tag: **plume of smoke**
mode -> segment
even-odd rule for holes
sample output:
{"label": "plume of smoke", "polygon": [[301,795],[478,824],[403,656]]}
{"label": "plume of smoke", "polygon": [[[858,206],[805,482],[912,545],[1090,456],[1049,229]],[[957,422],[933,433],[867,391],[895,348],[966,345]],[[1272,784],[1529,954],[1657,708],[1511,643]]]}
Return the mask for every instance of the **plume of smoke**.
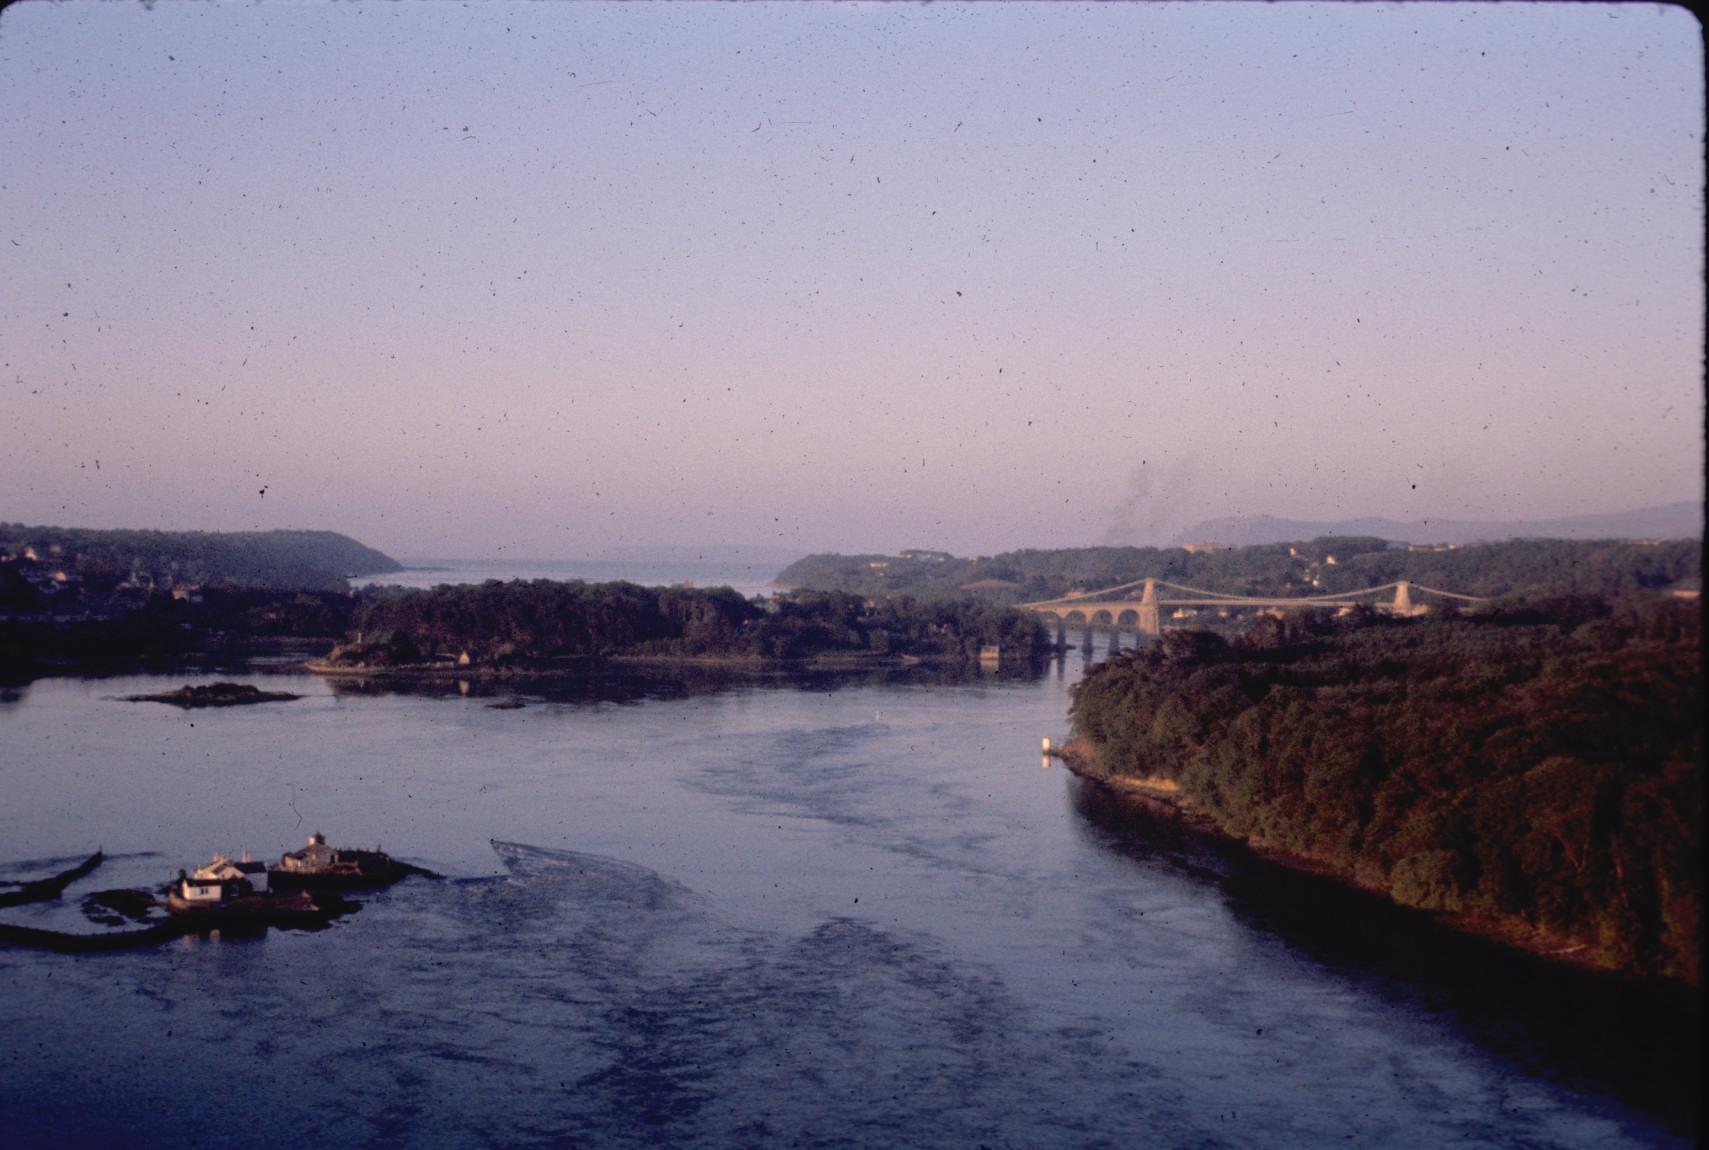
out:
{"label": "plume of smoke", "polygon": [[1142,459],[1131,467],[1119,502],[1114,506],[1101,542],[1109,546],[1132,545],[1164,546],[1171,535],[1182,527],[1190,514],[1189,494],[1196,469],[1195,457],[1188,455],[1166,461]]}

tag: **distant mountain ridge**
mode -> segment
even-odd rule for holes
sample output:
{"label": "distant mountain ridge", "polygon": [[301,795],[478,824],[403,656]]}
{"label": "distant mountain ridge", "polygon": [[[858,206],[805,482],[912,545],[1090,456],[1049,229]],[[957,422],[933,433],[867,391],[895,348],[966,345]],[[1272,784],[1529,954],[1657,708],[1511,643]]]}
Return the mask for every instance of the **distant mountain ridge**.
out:
{"label": "distant mountain ridge", "polygon": [[1540,520],[1504,521],[1476,521],[1441,519],[1401,521],[1376,516],[1335,521],[1301,521],[1265,515],[1225,517],[1205,520],[1179,533],[1172,542],[1175,547],[1208,541],[1234,547],[1299,541],[1329,536],[1373,537],[1408,544],[1464,544],[1524,538],[1580,540],[1599,539],[1701,539],[1704,523],[1704,503],[1690,500],[1628,511]]}

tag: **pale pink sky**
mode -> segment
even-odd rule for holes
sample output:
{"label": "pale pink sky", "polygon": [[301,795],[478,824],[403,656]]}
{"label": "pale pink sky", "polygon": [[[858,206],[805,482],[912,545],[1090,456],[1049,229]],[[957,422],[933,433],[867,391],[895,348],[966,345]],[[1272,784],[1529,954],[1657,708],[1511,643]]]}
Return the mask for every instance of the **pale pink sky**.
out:
{"label": "pale pink sky", "polygon": [[962,552],[1158,539],[1210,515],[1521,519],[1701,498],[1703,461],[1703,64],[1698,24],[1681,8],[1573,5],[216,5],[23,5],[0,18],[0,393],[8,450],[0,455],[0,519],[75,526],[340,529],[394,553],[570,557],[656,543],[741,543],[804,551],[939,546]]}

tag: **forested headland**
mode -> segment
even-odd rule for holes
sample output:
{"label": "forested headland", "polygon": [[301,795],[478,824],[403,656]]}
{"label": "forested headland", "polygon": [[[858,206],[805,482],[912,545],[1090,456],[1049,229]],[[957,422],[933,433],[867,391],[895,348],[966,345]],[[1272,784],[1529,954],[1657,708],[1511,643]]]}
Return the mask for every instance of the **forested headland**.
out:
{"label": "forested headland", "polygon": [[254,649],[259,645],[329,644],[348,630],[355,606],[347,576],[402,570],[394,560],[341,534],[317,531],[225,533],[71,529],[0,523],[0,677],[27,677],[52,667],[173,659],[193,651]]}
{"label": "forested headland", "polygon": [[1515,941],[1604,968],[1700,983],[1702,768],[1701,616],[1698,603],[1655,594],[1498,604],[1465,617],[1392,619],[1362,611],[1349,618],[1265,617],[1234,643],[1207,631],[1167,631],[1156,644],[1092,667],[1073,692],[1071,760],[1086,774],[1142,784],[1208,820],[1220,831],[1382,892],[1403,904],[1449,915]]}
{"label": "forested headland", "polygon": [[0,523],[0,564],[14,568],[21,577],[37,570],[49,579],[62,574],[61,589],[69,582],[160,589],[209,587],[283,590],[344,590],[348,576],[396,572],[404,569],[395,560],[342,534],[328,531],[278,530],[259,532],[219,532],[83,529]]}
{"label": "forested headland", "polygon": [[1038,622],[1026,614],[973,600],[924,602],[906,598],[874,600],[839,592],[799,592],[766,600],[750,600],[728,588],[706,589],[645,587],[630,583],[517,581],[441,586],[428,590],[366,595],[355,611],[351,634],[325,659],[327,667],[378,669],[452,665],[478,668],[539,668],[555,661],[610,657],[766,661],[917,659],[939,661],[975,660],[988,648],[997,648],[1003,661],[1032,660],[1050,652],[1050,637]]}
{"label": "forested headland", "polygon": [[1494,597],[1518,593],[1604,594],[1665,587],[1684,579],[1701,579],[1701,542],[1692,539],[1656,542],[1535,540],[1439,547],[1395,546],[1380,538],[1333,536],[1299,542],[1206,550],[1140,547],[1100,547],[1014,551],[987,557],[962,558],[936,551],[910,551],[895,555],[811,555],[785,568],[775,579],[783,585],[866,595],[907,594],[925,598],[976,596],[1006,605],[1061,597],[1075,590],[1094,590],[1145,578],[1159,578],[1222,593],[1270,597],[1355,591],[1403,579],[1468,595]]}

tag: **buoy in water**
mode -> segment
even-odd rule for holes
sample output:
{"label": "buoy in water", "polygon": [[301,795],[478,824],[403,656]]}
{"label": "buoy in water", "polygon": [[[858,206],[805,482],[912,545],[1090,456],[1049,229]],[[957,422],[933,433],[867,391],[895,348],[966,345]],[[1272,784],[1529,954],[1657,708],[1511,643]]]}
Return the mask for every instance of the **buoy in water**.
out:
{"label": "buoy in water", "polygon": [[1044,737],[1042,741],[1042,750],[1045,755],[1048,755],[1051,749],[1051,741],[1049,737]]}

